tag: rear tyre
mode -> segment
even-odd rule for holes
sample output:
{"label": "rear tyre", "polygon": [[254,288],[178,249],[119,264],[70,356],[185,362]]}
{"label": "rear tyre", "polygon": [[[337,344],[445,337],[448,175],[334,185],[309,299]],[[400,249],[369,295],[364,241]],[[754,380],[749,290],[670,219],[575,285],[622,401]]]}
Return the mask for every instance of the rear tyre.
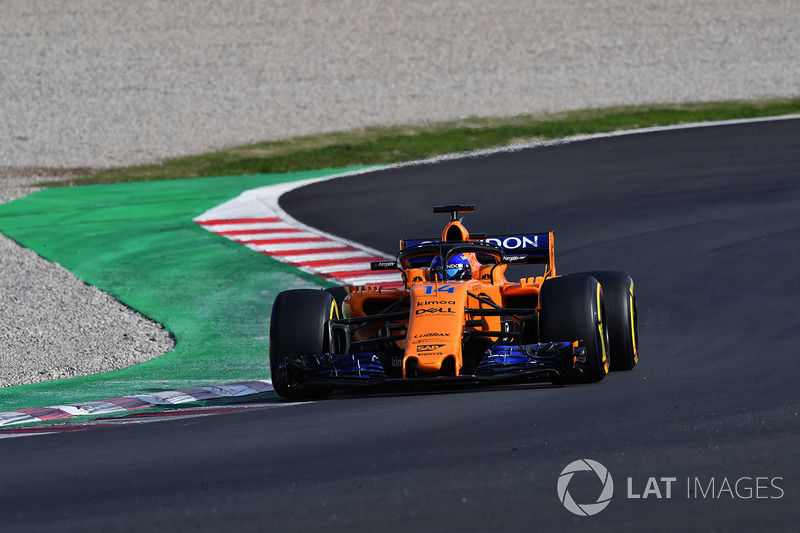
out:
{"label": "rear tyre", "polygon": [[331,294],[325,291],[309,289],[298,289],[281,292],[273,303],[270,325],[269,359],[271,376],[274,389],[282,397],[297,401],[324,399],[332,393],[332,387],[305,383],[287,364],[288,356],[300,354],[320,354],[329,352],[329,342],[328,323],[331,318],[338,318],[338,308]]}
{"label": "rear tyre", "polygon": [[585,374],[577,378],[567,378],[567,382],[597,382],[602,380],[609,371],[608,341],[603,312],[603,293],[597,280],[590,276],[575,275],[549,279],[544,282],[539,295],[540,307],[539,318],[540,338],[541,342],[571,342],[581,340],[586,351],[587,360],[585,366]]}
{"label": "rear tyre", "polygon": [[633,279],[626,273],[617,271],[596,271],[583,273],[594,277],[602,286],[609,340],[609,351],[611,355],[611,371],[624,371],[633,369],[638,362],[638,321]]}

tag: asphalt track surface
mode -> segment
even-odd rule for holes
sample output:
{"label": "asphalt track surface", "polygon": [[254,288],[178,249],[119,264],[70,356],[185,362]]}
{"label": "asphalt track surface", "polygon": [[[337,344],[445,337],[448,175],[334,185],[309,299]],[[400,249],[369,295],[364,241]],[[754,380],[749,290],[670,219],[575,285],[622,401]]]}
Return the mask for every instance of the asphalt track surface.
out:
{"label": "asphalt track surface", "polygon": [[[797,393],[800,283],[800,119],[617,137],[373,173],[307,186],[286,195],[281,206],[303,222],[391,253],[399,237],[437,236],[446,218],[430,213],[434,203],[476,203],[478,211],[464,220],[469,229],[494,233],[555,229],[556,261],[560,273],[602,268],[627,270],[635,280],[640,321],[641,364],[631,372],[611,374],[600,384],[562,387],[544,385],[372,395],[336,394],[330,401],[244,411],[222,416],[0,440],[0,512],[4,530],[175,530],[476,531],[588,530],[797,531],[800,520],[800,397]],[[556,486],[563,467],[582,457],[601,462],[613,477],[615,488],[609,507],[593,517],[575,517],[559,503]],[[568,487],[576,502],[589,503],[599,496],[600,480],[578,473]],[[648,498],[628,498],[628,493],[643,496],[652,477]]]}

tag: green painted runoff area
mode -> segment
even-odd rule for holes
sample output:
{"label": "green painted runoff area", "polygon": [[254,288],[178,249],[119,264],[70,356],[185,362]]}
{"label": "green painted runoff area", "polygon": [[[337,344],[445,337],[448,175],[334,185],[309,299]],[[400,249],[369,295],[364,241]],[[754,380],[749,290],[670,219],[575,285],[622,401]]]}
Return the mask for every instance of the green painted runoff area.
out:
{"label": "green painted runoff area", "polygon": [[86,402],[130,395],[247,380],[268,379],[267,350],[268,324],[272,301],[281,289],[326,286],[331,284],[200,228],[191,219],[249,189],[284,182],[315,178],[340,173],[344,168],[292,173],[101,185],[48,189],[0,206],[0,231],[48,260],[58,263],[87,283],[97,287],[162,325],[176,337],[176,349],[158,358],[121,370],[78,378],[0,388],[0,411]]}

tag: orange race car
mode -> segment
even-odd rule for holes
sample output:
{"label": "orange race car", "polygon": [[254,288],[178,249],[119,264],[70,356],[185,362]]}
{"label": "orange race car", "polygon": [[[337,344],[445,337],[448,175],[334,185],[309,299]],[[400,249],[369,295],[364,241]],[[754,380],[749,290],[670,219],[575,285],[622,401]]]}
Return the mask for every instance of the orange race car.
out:
{"label": "orange race car", "polygon": [[[336,387],[458,382],[547,381],[559,383],[600,382],[610,370],[630,370],[639,362],[636,301],[632,279],[624,272],[602,271],[556,276],[552,232],[491,236],[470,234],[458,218],[460,213],[475,211],[473,205],[434,206],[434,213],[449,213],[451,219],[438,239],[402,239],[396,260],[373,262],[372,270],[400,269],[404,286],[397,288],[375,285],[337,287],[324,290],[302,289],[281,292],[273,304],[270,327],[270,367],[273,385],[278,394],[293,401],[326,398]],[[509,264],[544,264],[542,275],[510,281],[505,278]]]}

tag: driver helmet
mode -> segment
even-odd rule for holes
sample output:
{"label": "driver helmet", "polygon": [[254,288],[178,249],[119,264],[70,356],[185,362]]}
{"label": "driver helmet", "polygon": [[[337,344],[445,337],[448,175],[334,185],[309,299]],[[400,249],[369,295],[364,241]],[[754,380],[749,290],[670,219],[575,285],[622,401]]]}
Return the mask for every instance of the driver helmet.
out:
{"label": "driver helmet", "polygon": [[443,281],[455,281],[471,279],[472,277],[470,262],[464,254],[454,254],[448,261],[447,265],[443,269],[443,260],[440,256],[436,256],[431,263],[430,269],[436,280]]}

